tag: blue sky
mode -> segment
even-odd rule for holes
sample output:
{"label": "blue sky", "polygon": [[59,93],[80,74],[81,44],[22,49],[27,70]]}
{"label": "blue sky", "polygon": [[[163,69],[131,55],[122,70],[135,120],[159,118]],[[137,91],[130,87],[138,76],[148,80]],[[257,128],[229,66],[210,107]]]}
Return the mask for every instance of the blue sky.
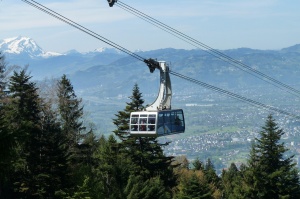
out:
{"label": "blue sky", "polygon": [[[182,32],[215,49],[229,49],[243,47],[258,49],[280,49],[300,43],[300,0],[294,0],[179,0],[121,0],[125,3]],[[191,49],[195,47],[151,25],[116,6],[110,8],[106,0],[66,0],[62,1],[50,0],[36,0],[40,3],[79,23],[108,39],[130,50],[149,50],[165,48]],[[0,5],[0,39],[3,39],[20,35],[33,38],[45,51],[65,52],[72,49],[82,52],[91,51],[97,48],[109,46],[87,35],[28,5],[20,0],[1,0]]]}

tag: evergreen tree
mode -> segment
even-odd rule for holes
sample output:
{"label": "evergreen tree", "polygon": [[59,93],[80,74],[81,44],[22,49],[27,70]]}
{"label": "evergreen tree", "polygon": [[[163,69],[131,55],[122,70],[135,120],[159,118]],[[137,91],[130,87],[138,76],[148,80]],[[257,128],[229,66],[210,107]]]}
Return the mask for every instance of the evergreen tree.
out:
{"label": "evergreen tree", "polygon": [[240,186],[242,186],[241,181],[242,181],[240,172],[234,163],[231,163],[231,164],[227,171],[223,170],[222,175],[223,196],[225,198],[232,199],[236,199],[241,198],[239,192]]}
{"label": "evergreen tree", "polygon": [[211,160],[209,159],[211,158],[208,158],[206,163],[205,165],[204,172],[208,182],[213,184],[218,187],[219,187],[220,180],[216,173],[214,166]]}
{"label": "evergreen tree", "polygon": [[8,66],[5,60],[5,55],[0,50],[0,110],[2,105],[3,106],[3,99],[5,99],[7,97],[7,93],[6,88],[7,88],[8,80],[10,73],[17,68],[19,68],[20,67],[16,65],[10,66]]}
{"label": "evergreen tree", "polygon": [[[209,191],[209,187],[208,186],[204,187],[205,186],[201,185],[196,175],[192,175],[189,179],[183,191],[183,193],[184,193],[182,198],[197,198],[202,199],[206,198],[208,199],[213,197]],[[181,198],[180,196],[179,198]]]}
{"label": "evergreen tree", "polygon": [[177,156],[174,158],[174,162],[173,163],[176,167],[176,169],[181,169],[186,168],[184,169],[189,169],[189,163],[190,165],[189,161],[186,156],[182,155],[181,156]]}
{"label": "evergreen tree", "polygon": [[177,192],[175,196],[175,198],[182,199],[212,199],[213,197],[213,191],[210,186],[205,177],[205,175],[203,171],[195,170],[189,170],[185,168],[181,168],[179,172],[179,183],[177,187]]}
{"label": "evergreen tree", "polygon": [[89,196],[91,195],[90,193],[91,187],[90,189],[89,182],[90,181],[89,177],[85,176],[83,181],[82,184],[83,185],[77,185],[77,186],[74,192],[70,194],[63,191],[60,191],[56,192],[56,198],[69,199],[93,199],[93,198]]}
{"label": "evergreen tree", "polygon": [[35,170],[36,166],[37,156],[33,155],[38,152],[35,147],[39,148],[39,143],[34,142],[36,138],[41,136],[41,131],[39,127],[40,121],[40,117],[39,98],[37,94],[37,89],[34,83],[30,81],[30,76],[26,74],[26,70],[22,70],[19,72],[15,71],[13,75],[10,79],[9,85],[9,89],[12,93],[11,98],[11,103],[7,104],[7,109],[5,115],[7,121],[9,125],[9,130],[15,134],[17,141],[19,145],[15,161],[16,169],[15,176],[17,181],[15,183],[18,192],[22,195],[31,195],[36,193],[35,184],[33,181],[33,175],[36,174]]}
{"label": "evergreen tree", "polygon": [[43,103],[37,92],[36,84],[30,81],[30,77],[24,69],[19,72],[15,71],[9,82],[9,88],[12,94],[9,102],[5,105],[4,118],[8,125],[9,130],[14,136],[17,146],[12,166],[13,171],[12,178],[12,182],[15,188],[15,194],[11,198],[53,198],[56,191],[64,188],[66,169],[66,152],[64,146],[65,139],[62,135],[60,126],[56,119],[56,115],[50,110],[50,105]]}
{"label": "evergreen tree", "polygon": [[91,169],[91,168],[95,163],[95,159],[94,161],[93,155],[96,151],[98,147],[99,144],[97,140],[96,141],[96,137],[92,130],[90,132],[86,133],[84,138],[82,142],[78,147],[80,151],[79,162],[81,162],[83,166],[84,165],[85,165]]}
{"label": "evergreen tree", "polygon": [[[5,58],[2,52],[0,50],[0,99],[1,99],[4,93],[3,92],[5,87],[5,83],[4,79],[5,75],[4,75],[6,68]],[[0,107],[1,109],[1,104]]]}
{"label": "evergreen tree", "polygon": [[125,198],[123,191],[125,188],[127,183],[129,164],[126,159],[122,154],[119,154],[118,144],[116,140],[113,135],[110,135],[107,141],[103,135],[99,140],[98,148],[94,155],[96,162],[93,173],[94,173],[94,188],[93,194],[94,198],[103,198],[118,199]]}
{"label": "evergreen tree", "polygon": [[5,58],[2,52],[0,50],[0,158],[0,192],[0,198],[5,194],[7,193],[7,188],[8,190],[10,186],[9,183],[9,176],[11,169],[11,163],[13,156],[14,158],[13,152],[16,146],[16,140],[14,139],[14,135],[10,130],[9,132],[7,121],[6,123],[4,114],[5,99],[4,101],[5,95],[4,91],[6,83],[4,77],[5,79],[5,75],[6,67]]}
{"label": "evergreen tree", "polygon": [[132,175],[129,178],[127,186],[125,190],[126,196],[127,194],[127,199],[137,199],[141,198],[146,199],[151,199],[155,198],[160,199],[166,199],[171,198],[171,195],[165,189],[165,187],[162,181],[159,177],[149,178],[151,179],[144,180],[142,176],[138,176]]}
{"label": "evergreen tree", "polygon": [[6,66],[5,62],[5,58],[2,52],[0,50],[0,158],[1,156],[0,163],[0,168],[2,168],[0,172],[0,195],[1,193],[1,180],[6,172],[7,166],[8,161],[9,163],[9,159],[11,156],[11,152],[14,147],[15,142],[14,137],[10,131],[8,129],[6,121],[5,123],[4,112],[4,99],[3,101],[4,95],[4,91],[5,85],[4,78],[4,74]]}
{"label": "evergreen tree", "polygon": [[42,128],[41,137],[37,141],[40,145],[39,152],[36,154],[39,155],[39,162],[37,172],[37,179],[40,195],[39,193],[39,198],[54,198],[57,191],[64,190],[67,186],[67,150],[65,146],[66,141],[59,124],[57,120],[56,114],[51,110],[49,105],[44,104],[42,108],[41,130]]}
{"label": "evergreen tree", "polygon": [[144,108],[143,105],[144,101],[142,98],[142,93],[140,93],[139,88],[137,84],[135,84],[132,91],[132,96],[131,96],[128,98],[132,100],[129,102],[125,104],[127,104],[124,110],[125,111],[118,111],[118,113],[116,115],[117,119],[113,119],[113,123],[116,125],[117,129],[113,131],[115,132],[114,133],[120,140],[125,141],[130,137],[129,134],[129,127],[130,113],[135,111],[139,111],[143,109]]}
{"label": "evergreen tree", "polygon": [[142,96],[136,83],[133,88],[132,96],[130,98],[131,102],[127,103],[124,111],[119,111],[116,119],[112,120],[117,127],[117,128],[114,132],[121,140],[120,147],[119,147],[122,153],[131,160],[132,164],[130,168],[131,170],[131,174],[138,176],[142,176],[145,181],[151,177],[160,176],[160,178],[164,184],[166,190],[171,191],[171,187],[175,186],[176,181],[171,164],[174,157],[166,157],[163,153],[162,147],[168,145],[168,143],[163,144],[159,144],[156,138],[138,137],[133,137],[129,135],[129,125],[130,113],[134,111],[138,111],[142,109],[144,100],[143,101]]}
{"label": "evergreen tree", "polygon": [[9,130],[7,122],[5,120],[4,110],[0,108],[0,161],[0,198],[10,198],[6,194],[11,191],[10,189],[11,185],[10,178],[10,173],[12,172],[12,168],[11,163],[14,160],[15,156],[14,154],[16,146],[15,134]]}
{"label": "evergreen tree", "polygon": [[68,143],[68,148],[71,150],[77,147],[78,143],[82,140],[83,136],[82,134],[85,129],[83,125],[82,116],[83,118],[83,108],[81,105],[82,100],[77,98],[76,94],[70,81],[66,76],[64,74],[58,83],[58,91],[57,93],[59,102],[58,105],[58,109],[60,116],[63,131],[67,138]]}
{"label": "evergreen tree", "polygon": [[198,157],[192,162],[194,169],[195,170],[204,170],[204,166],[202,162],[200,161]]}
{"label": "evergreen tree", "polygon": [[9,88],[12,94],[10,102],[5,109],[5,119],[9,124],[8,128],[14,135],[18,144],[13,163],[14,168],[13,181],[15,188],[15,198],[41,198],[54,197],[56,191],[61,189],[64,180],[66,161],[65,152],[62,147],[64,140],[62,136],[60,126],[56,121],[56,117],[52,112],[47,104],[44,104],[38,94],[36,84],[30,81],[31,77],[27,75],[25,69],[18,72],[15,71],[9,82]]}
{"label": "evergreen tree", "polygon": [[77,97],[70,81],[64,74],[58,82],[57,86],[58,88],[57,92],[58,100],[58,109],[59,117],[63,134],[66,140],[65,145],[67,149],[68,163],[69,187],[68,194],[73,195],[77,184],[83,184],[85,177],[85,173],[86,165],[82,164],[84,160],[84,148],[80,146],[84,139],[85,135],[85,129],[86,129],[83,125],[83,107],[81,104],[82,100]]}
{"label": "evergreen tree", "polygon": [[270,198],[274,199],[285,198],[300,198],[300,185],[298,171],[295,166],[295,163],[292,156],[285,158],[285,154],[288,150],[280,140],[282,135],[284,134],[283,130],[278,127],[273,118],[270,114],[266,121],[265,125],[260,133],[260,138],[256,138],[252,146],[250,153],[250,157],[248,161],[248,168],[246,169],[245,180],[248,187],[245,188],[244,193],[247,198]]}

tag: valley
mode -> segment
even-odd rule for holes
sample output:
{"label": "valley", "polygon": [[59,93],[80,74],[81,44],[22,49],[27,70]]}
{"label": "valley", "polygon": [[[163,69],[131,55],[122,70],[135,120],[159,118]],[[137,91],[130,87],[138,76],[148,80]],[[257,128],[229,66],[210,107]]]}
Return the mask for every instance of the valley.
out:
{"label": "valley", "polygon": [[[159,75],[156,70],[152,75],[145,64],[112,49],[104,49],[81,53],[73,50],[65,53],[47,53],[32,40],[22,37],[18,37],[14,39],[0,41],[0,50],[5,53],[6,59],[9,65],[18,65],[22,66],[29,65],[28,69],[34,80],[39,83],[55,80],[65,74],[70,78],[77,95],[83,99],[84,109],[86,113],[85,122],[95,129],[97,135],[110,135],[115,128],[112,121],[118,111],[123,110],[130,95],[134,84],[137,82],[146,104],[151,103],[156,97],[159,85]],[[232,162],[241,163],[245,161],[251,142],[257,135],[267,116],[271,113],[286,133],[284,141],[299,162],[300,153],[299,122],[294,118],[263,109],[202,87],[171,75],[173,94],[172,107],[184,109],[186,124],[186,133],[160,138],[162,142],[171,141],[170,145],[165,148],[165,153],[173,156],[186,155],[190,161],[198,157],[203,161],[208,158],[212,159],[217,169],[225,168]],[[188,50],[167,48],[143,52],[139,50],[138,54],[146,58],[155,58],[159,60],[166,60],[169,64],[171,70],[244,97],[300,116],[299,97],[286,91],[266,82],[263,78],[259,79],[235,66],[215,57],[200,49]],[[245,48],[224,50],[222,52],[246,65],[262,72],[299,90],[300,86],[299,80],[300,68],[300,44],[279,50],[258,50]],[[15,52],[11,49],[20,49]]]}

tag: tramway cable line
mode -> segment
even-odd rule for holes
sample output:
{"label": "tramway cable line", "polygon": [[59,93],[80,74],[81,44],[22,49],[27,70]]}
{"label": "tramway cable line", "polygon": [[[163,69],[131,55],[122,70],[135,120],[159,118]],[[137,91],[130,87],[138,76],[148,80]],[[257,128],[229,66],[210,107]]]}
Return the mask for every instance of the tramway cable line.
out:
{"label": "tramway cable line", "polygon": [[268,109],[276,112],[290,116],[295,118],[300,119],[300,116],[297,116],[286,111],[281,110],[272,106],[266,105],[262,103],[255,101],[239,95],[225,90],[208,84],[200,81],[183,75],[175,72],[174,71],[170,71],[170,74],[191,82],[195,84],[199,85],[203,87],[214,91],[228,96],[232,98],[237,99],[241,101],[245,102],[249,104],[257,107],[260,108]]}
{"label": "tramway cable line", "polygon": [[188,43],[197,48],[202,48],[208,50],[207,53],[232,65],[249,74],[266,82],[295,96],[300,97],[300,91],[290,86],[279,81],[274,78],[267,75],[241,62],[215,49],[177,30],[156,19],[155,19],[148,15],[126,4],[119,0],[107,0],[111,8],[115,5],[124,10],[140,18],[145,21],[174,36]]}
{"label": "tramway cable line", "polygon": [[166,62],[162,61],[157,61],[153,59],[146,59],[109,40],[77,23],[50,9],[32,0],[22,0],[22,1],[35,8],[89,35],[133,57],[140,61],[142,61],[147,64],[151,73],[157,68],[160,72],[160,87],[157,99],[150,105],[145,108],[145,110],[131,113],[130,124],[130,134],[137,136],[154,136],[154,137],[167,135],[171,134],[182,133],[185,131],[185,122],[182,109],[171,109],[171,104],[172,92],[171,83],[169,75],[170,74],[191,82],[219,93],[224,94],[232,98],[245,102],[254,106],[276,112],[293,118],[300,119],[300,117],[286,111],[281,110],[271,106],[266,105],[230,92],[194,79],[180,74],[170,70]]}
{"label": "tramway cable line", "polygon": [[141,61],[144,61],[144,59],[140,56],[119,45],[94,32],[75,22],[68,18],[67,18],[60,14],[52,10],[33,0],[21,0],[24,2],[38,9],[55,18],[74,27],[87,34],[119,50]]}

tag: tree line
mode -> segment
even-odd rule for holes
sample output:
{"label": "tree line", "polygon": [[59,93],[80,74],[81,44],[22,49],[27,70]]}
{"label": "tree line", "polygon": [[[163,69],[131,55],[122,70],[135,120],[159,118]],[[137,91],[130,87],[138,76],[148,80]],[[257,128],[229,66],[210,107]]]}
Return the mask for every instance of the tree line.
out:
{"label": "tree line", "polygon": [[[210,159],[203,161],[197,159],[190,162],[186,157],[165,156],[163,150],[169,143],[161,143],[156,138],[132,137],[128,134],[130,113],[144,108],[144,100],[137,84],[133,88],[132,93],[124,109],[117,112],[113,121],[116,128],[110,136],[96,136],[94,130],[86,125],[83,121],[83,113],[84,109],[81,99],[77,97],[70,80],[64,75],[58,79],[54,86],[54,92],[43,93],[33,81],[25,69],[14,70],[12,75],[7,79],[7,67],[4,56],[0,52],[0,198],[4,198],[73,199],[150,199],[154,198],[161,199],[217,199],[226,198],[230,199],[247,198],[300,198],[300,182],[297,168],[292,156],[285,155],[288,150],[280,140],[285,131],[278,127],[273,117],[269,115],[258,137],[252,144],[247,163],[238,167],[233,163],[218,176]],[[5,92],[8,87],[9,93]]]}

